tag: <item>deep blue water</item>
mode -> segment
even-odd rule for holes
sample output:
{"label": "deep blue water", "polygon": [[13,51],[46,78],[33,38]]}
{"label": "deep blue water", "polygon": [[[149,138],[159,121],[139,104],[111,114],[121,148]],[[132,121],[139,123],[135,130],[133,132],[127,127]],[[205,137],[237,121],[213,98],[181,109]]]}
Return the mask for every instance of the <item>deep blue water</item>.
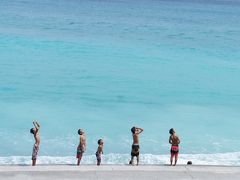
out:
{"label": "deep blue water", "polygon": [[26,156],[31,155],[33,139],[29,133],[33,119],[38,119],[42,126],[41,133],[41,156],[74,156],[78,140],[77,130],[83,127],[87,133],[88,147],[86,154],[91,155],[96,151],[98,138],[104,138],[105,144],[105,154],[115,153],[126,154],[130,152],[131,144],[130,128],[134,125],[142,126],[145,130],[141,137],[141,152],[145,154],[165,155],[169,153],[168,136],[169,128],[174,127],[181,138],[181,153],[188,154],[208,154],[240,152],[239,130],[240,122],[240,45],[240,2],[236,0],[198,0],[194,1],[160,0],[142,0],[138,1],[124,0],[43,0],[39,1],[29,0],[0,0],[0,152],[0,157],[15,156]]}

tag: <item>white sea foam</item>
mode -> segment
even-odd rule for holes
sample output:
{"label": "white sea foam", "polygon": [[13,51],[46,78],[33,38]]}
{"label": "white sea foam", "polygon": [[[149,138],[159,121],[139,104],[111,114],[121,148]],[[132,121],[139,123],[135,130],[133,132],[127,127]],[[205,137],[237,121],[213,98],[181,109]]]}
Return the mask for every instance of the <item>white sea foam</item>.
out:
{"label": "white sea foam", "polygon": [[[180,154],[178,164],[185,164],[189,161],[192,161],[194,165],[229,165],[240,166],[240,152],[236,152],[232,153],[228,153],[206,154]],[[58,165],[67,164],[75,164],[76,162],[75,157],[69,156],[62,157],[44,156],[40,156],[38,159],[38,164],[44,165],[51,164],[60,164]],[[140,163],[145,165],[146,164],[150,165],[157,164],[169,164],[169,155],[160,155],[144,154],[140,155]],[[0,165],[27,165],[31,164],[31,157],[27,156],[10,156],[8,157],[0,157]],[[103,156],[102,161],[103,164],[128,164],[130,159],[130,155],[126,154],[108,154]],[[96,159],[94,155],[87,155],[83,157],[82,164],[96,164]]]}

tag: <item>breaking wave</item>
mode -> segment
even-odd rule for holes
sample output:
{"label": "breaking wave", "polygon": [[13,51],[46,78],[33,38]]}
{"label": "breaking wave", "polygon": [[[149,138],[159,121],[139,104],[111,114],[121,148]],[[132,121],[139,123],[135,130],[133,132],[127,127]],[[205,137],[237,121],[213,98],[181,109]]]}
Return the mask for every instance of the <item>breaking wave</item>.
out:
{"label": "breaking wave", "polygon": [[[178,164],[186,164],[188,161],[192,161],[194,165],[227,165],[240,166],[240,152],[235,152],[231,153],[227,153],[207,154],[180,154]],[[76,163],[75,157],[69,156],[60,157],[46,156],[40,156],[38,159],[38,164],[45,165],[60,165],[67,164],[71,165]],[[169,155],[159,155],[145,154],[141,154],[140,157],[140,164],[147,165],[157,165],[155,164],[163,165],[169,163]],[[102,163],[110,165],[115,164],[119,165],[128,164],[130,159],[130,155],[126,154],[106,154],[108,155],[103,155],[102,159]],[[31,156],[10,156],[8,157],[0,157],[0,165],[27,165],[31,164]],[[96,157],[93,155],[85,155],[82,160],[82,164],[96,164]]]}

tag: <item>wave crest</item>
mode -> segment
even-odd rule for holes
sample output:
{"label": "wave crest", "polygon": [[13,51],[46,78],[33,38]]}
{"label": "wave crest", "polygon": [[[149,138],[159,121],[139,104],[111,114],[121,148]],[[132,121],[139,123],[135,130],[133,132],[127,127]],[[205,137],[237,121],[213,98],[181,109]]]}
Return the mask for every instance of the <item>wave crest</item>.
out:
{"label": "wave crest", "polygon": [[[180,154],[178,164],[185,164],[189,161],[192,161],[194,165],[233,165],[235,166],[240,165],[240,152],[236,152],[232,153],[228,153],[206,154]],[[60,157],[46,156],[40,156],[38,159],[38,164],[44,165],[48,165],[53,164],[51,165],[75,164],[76,160],[75,157],[69,156]],[[169,155],[159,155],[145,154],[141,154],[140,157],[140,164],[149,165],[160,164],[169,164]],[[10,156],[8,157],[0,157],[0,165],[27,165],[31,164],[31,156]],[[126,154],[106,154],[108,155],[103,155],[102,160],[102,164],[128,164],[130,159],[130,155]],[[96,157],[93,155],[85,155],[82,160],[82,164],[96,164]]]}

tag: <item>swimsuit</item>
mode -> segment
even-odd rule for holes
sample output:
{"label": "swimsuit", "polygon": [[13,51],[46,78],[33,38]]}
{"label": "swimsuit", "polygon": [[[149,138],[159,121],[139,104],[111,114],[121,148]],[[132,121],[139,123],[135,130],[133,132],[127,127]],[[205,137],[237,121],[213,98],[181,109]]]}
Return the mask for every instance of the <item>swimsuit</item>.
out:
{"label": "swimsuit", "polygon": [[172,144],[171,149],[170,151],[172,156],[177,155],[178,155],[179,151],[179,146],[177,145],[178,146],[174,145],[173,145]]}
{"label": "swimsuit", "polygon": [[39,147],[37,144],[34,144],[33,149],[32,156],[32,160],[36,160],[38,155]]}
{"label": "swimsuit", "polygon": [[81,145],[79,147],[78,145],[76,158],[80,158],[80,157],[85,151],[85,146]]}
{"label": "swimsuit", "polygon": [[95,154],[97,159],[98,164],[102,163],[101,162],[101,154],[99,152],[95,152],[97,153]]}
{"label": "swimsuit", "polygon": [[140,147],[139,144],[133,144],[132,147],[131,156],[139,156],[139,151]]}

